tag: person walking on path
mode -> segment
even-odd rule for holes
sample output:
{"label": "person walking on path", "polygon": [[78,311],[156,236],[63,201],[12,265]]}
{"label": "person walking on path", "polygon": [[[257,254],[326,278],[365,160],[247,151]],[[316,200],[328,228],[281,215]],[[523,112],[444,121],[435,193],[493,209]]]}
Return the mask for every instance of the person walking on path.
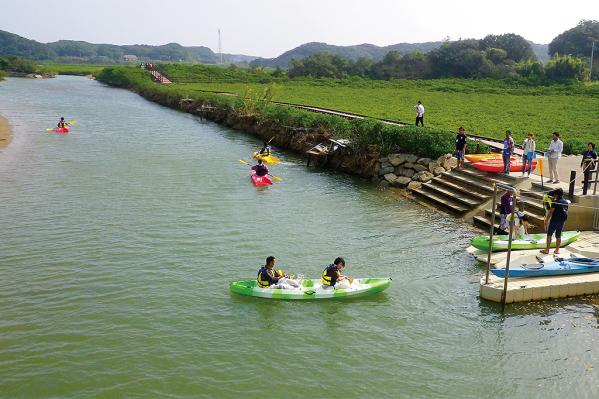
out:
{"label": "person walking on path", "polygon": [[597,153],[594,151],[595,147],[595,143],[589,142],[586,151],[582,155],[583,157],[581,162],[581,166],[583,169],[584,180],[583,181],[583,190],[587,190],[590,186],[592,178],[593,171],[595,171],[597,163]]}
{"label": "person walking on path", "polygon": [[[536,142],[535,144],[533,133],[529,132],[526,139],[524,141],[522,146],[523,148],[523,161],[522,176],[524,176],[526,171],[527,171],[529,177],[532,170],[532,166],[535,155],[536,147]],[[527,162],[528,164],[528,171],[527,168]]]}
{"label": "person walking on path", "polygon": [[424,127],[424,125],[423,121],[425,109],[424,108],[421,101],[418,101],[416,106],[415,107],[417,110],[416,121],[416,125],[417,127],[420,121],[421,126]]}
{"label": "person walking on path", "polygon": [[561,243],[561,237],[563,228],[568,216],[568,201],[563,198],[563,190],[559,188],[555,190],[555,195],[556,199],[552,202],[551,208],[549,211],[548,216],[545,220],[544,226],[547,233],[546,248],[540,252],[548,255],[552,239],[553,234],[555,234],[556,240],[555,254],[559,254],[559,251]]}
{"label": "person walking on path", "polygon": [[459,127],[455,142],[455,155],[458,161],[457,168],[464,168],[464,158],[467,147],[467,137],[465,133],[465,129],[463,127]]}
{"label": "person walking on path", "polygon": [[506,128],[505,134],[505,138],[503,142],[502,156],[504,167],[504,173],[509,175],[510,171],[511,161],[511,156],[513,152],[514,148],[514,142],[511,136],[511,130]]}
{"label": "person walking on path", "polygon": [[559,183],[559,173],[557,168],[557,164],[563,150],[563,143],[560,139],[560,134],[557,132],[553,132],[552,136],[552,140],[548,149],[547,154],[548,161],[549,167],[550,179],[547,183]]}

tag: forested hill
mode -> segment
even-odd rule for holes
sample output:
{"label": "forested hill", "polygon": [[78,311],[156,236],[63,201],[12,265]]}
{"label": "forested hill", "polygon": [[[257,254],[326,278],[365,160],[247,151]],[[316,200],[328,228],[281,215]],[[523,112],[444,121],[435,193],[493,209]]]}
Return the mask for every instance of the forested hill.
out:
{"label": "forested hill", "polygon": [[[213,52],[210,48],[202,46],[185,47],[175,43],[171,43],[159,46],[145,45],[125,45],[97,44],[80,41],[64,40],[48,43],[42,43],[22,37],[12,33],[0,30],[0,56],[18,56],[38,61],[97,63],[112,63],[124,61],[126,56],[134,56],[142,60],[151,61],[192,62],[211,64],[219,62],[219,55]],[[223,54],[223,61],[232,63],[249,62],[257,57],[229,54]],[[130,60],[135,57],[126,57]]]}
{"label": "forested hill", "polygon": [[[275,58],[258,58],[250,63],[255,66],[287,68],[292,59],[300,59],[326,51],[354,61],[360,58],[365,58],[377,61],[381,60],[390,51],[394,50],[403,55],[416,51],[425,53],[438,48],[445,42],[439,41],[434,42],[412,43],[402,43],[381,47],[370,44],[363,44],[351,46],[337,46],[324,43],[314,42],[304,44],[286,52]],[[530,42],[533,51],[539,60],[546,63],[549,59],[547,44],[537,44]]]}

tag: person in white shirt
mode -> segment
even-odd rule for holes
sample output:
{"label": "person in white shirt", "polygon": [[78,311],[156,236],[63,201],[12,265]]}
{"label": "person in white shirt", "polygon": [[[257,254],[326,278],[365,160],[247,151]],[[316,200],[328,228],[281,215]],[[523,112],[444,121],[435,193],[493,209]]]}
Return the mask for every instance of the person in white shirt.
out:
{"label": "person in white shirt", "polygon": [[417,125],[418,127],[419,121],[422,127],[424,126],[423,121],[424,114],[425,110],[423,105],[422,105],[421,101],[418,101],[417,104],[418,105],[414,108],[417,108],[416,123],[416,127]]}
{"label": "person in white shirt", "polygon": [[561,135],[557,132],[553,132],[552,139],[546,155],[548,159],[550,178],[549,183],[560,183],[559,176],[557,166],[558,160],[561,156],[563,149],[563,142],[559,139]]}
{"label": "person in white shirt", "polygon": [[[524,141],[522,146],[523,148],[523,161],[522,176],[524,176],[526,171],[528,172],[528,176],[530,176],[532,169],[532,165],[534,157],[535,157],[536,143],[535,144],[533,133],[529,132],[526,139]],[[528,162],[528,168],[526,167]]]}

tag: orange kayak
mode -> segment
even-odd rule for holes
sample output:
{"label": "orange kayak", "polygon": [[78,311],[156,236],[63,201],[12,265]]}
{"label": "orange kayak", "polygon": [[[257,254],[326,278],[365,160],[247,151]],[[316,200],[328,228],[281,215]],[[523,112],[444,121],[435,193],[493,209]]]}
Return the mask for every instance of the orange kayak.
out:
{"label": "orange kayak", "polygon": [[489,159],[501,159],[502,155],[499,153],[492,153],[490,154],[471,154],[465,155],[465,159],[466,159],[471,162],[478,162]]}

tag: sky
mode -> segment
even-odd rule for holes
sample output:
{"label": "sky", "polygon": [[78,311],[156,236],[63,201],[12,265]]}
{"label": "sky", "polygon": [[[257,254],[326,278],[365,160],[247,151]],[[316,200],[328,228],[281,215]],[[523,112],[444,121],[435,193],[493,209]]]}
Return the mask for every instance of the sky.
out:
{"label": "sky", "polygon": [[599,0],[554,1],[503,0],[499,2],[464,0],[369,0],[171,0],[160,2],[153,0],[77,0],[0,0],[0,29],[42,42],[49,42],[63,39],[80,40],[95,43],[130,44],[161,44],[175,42],[188,46],[206,46],[218,51],[218,28],[222,29],[222,52],[267,57],[274,57],[303,43],[315,41],[338,45],[369,43],[383,46],[403,42],[439,41],[448,37],[452,40],[483,37],[488,34],[517,33],[536,43],[548,43],[560,33],[574,26],[582,19],[599,20]]}

